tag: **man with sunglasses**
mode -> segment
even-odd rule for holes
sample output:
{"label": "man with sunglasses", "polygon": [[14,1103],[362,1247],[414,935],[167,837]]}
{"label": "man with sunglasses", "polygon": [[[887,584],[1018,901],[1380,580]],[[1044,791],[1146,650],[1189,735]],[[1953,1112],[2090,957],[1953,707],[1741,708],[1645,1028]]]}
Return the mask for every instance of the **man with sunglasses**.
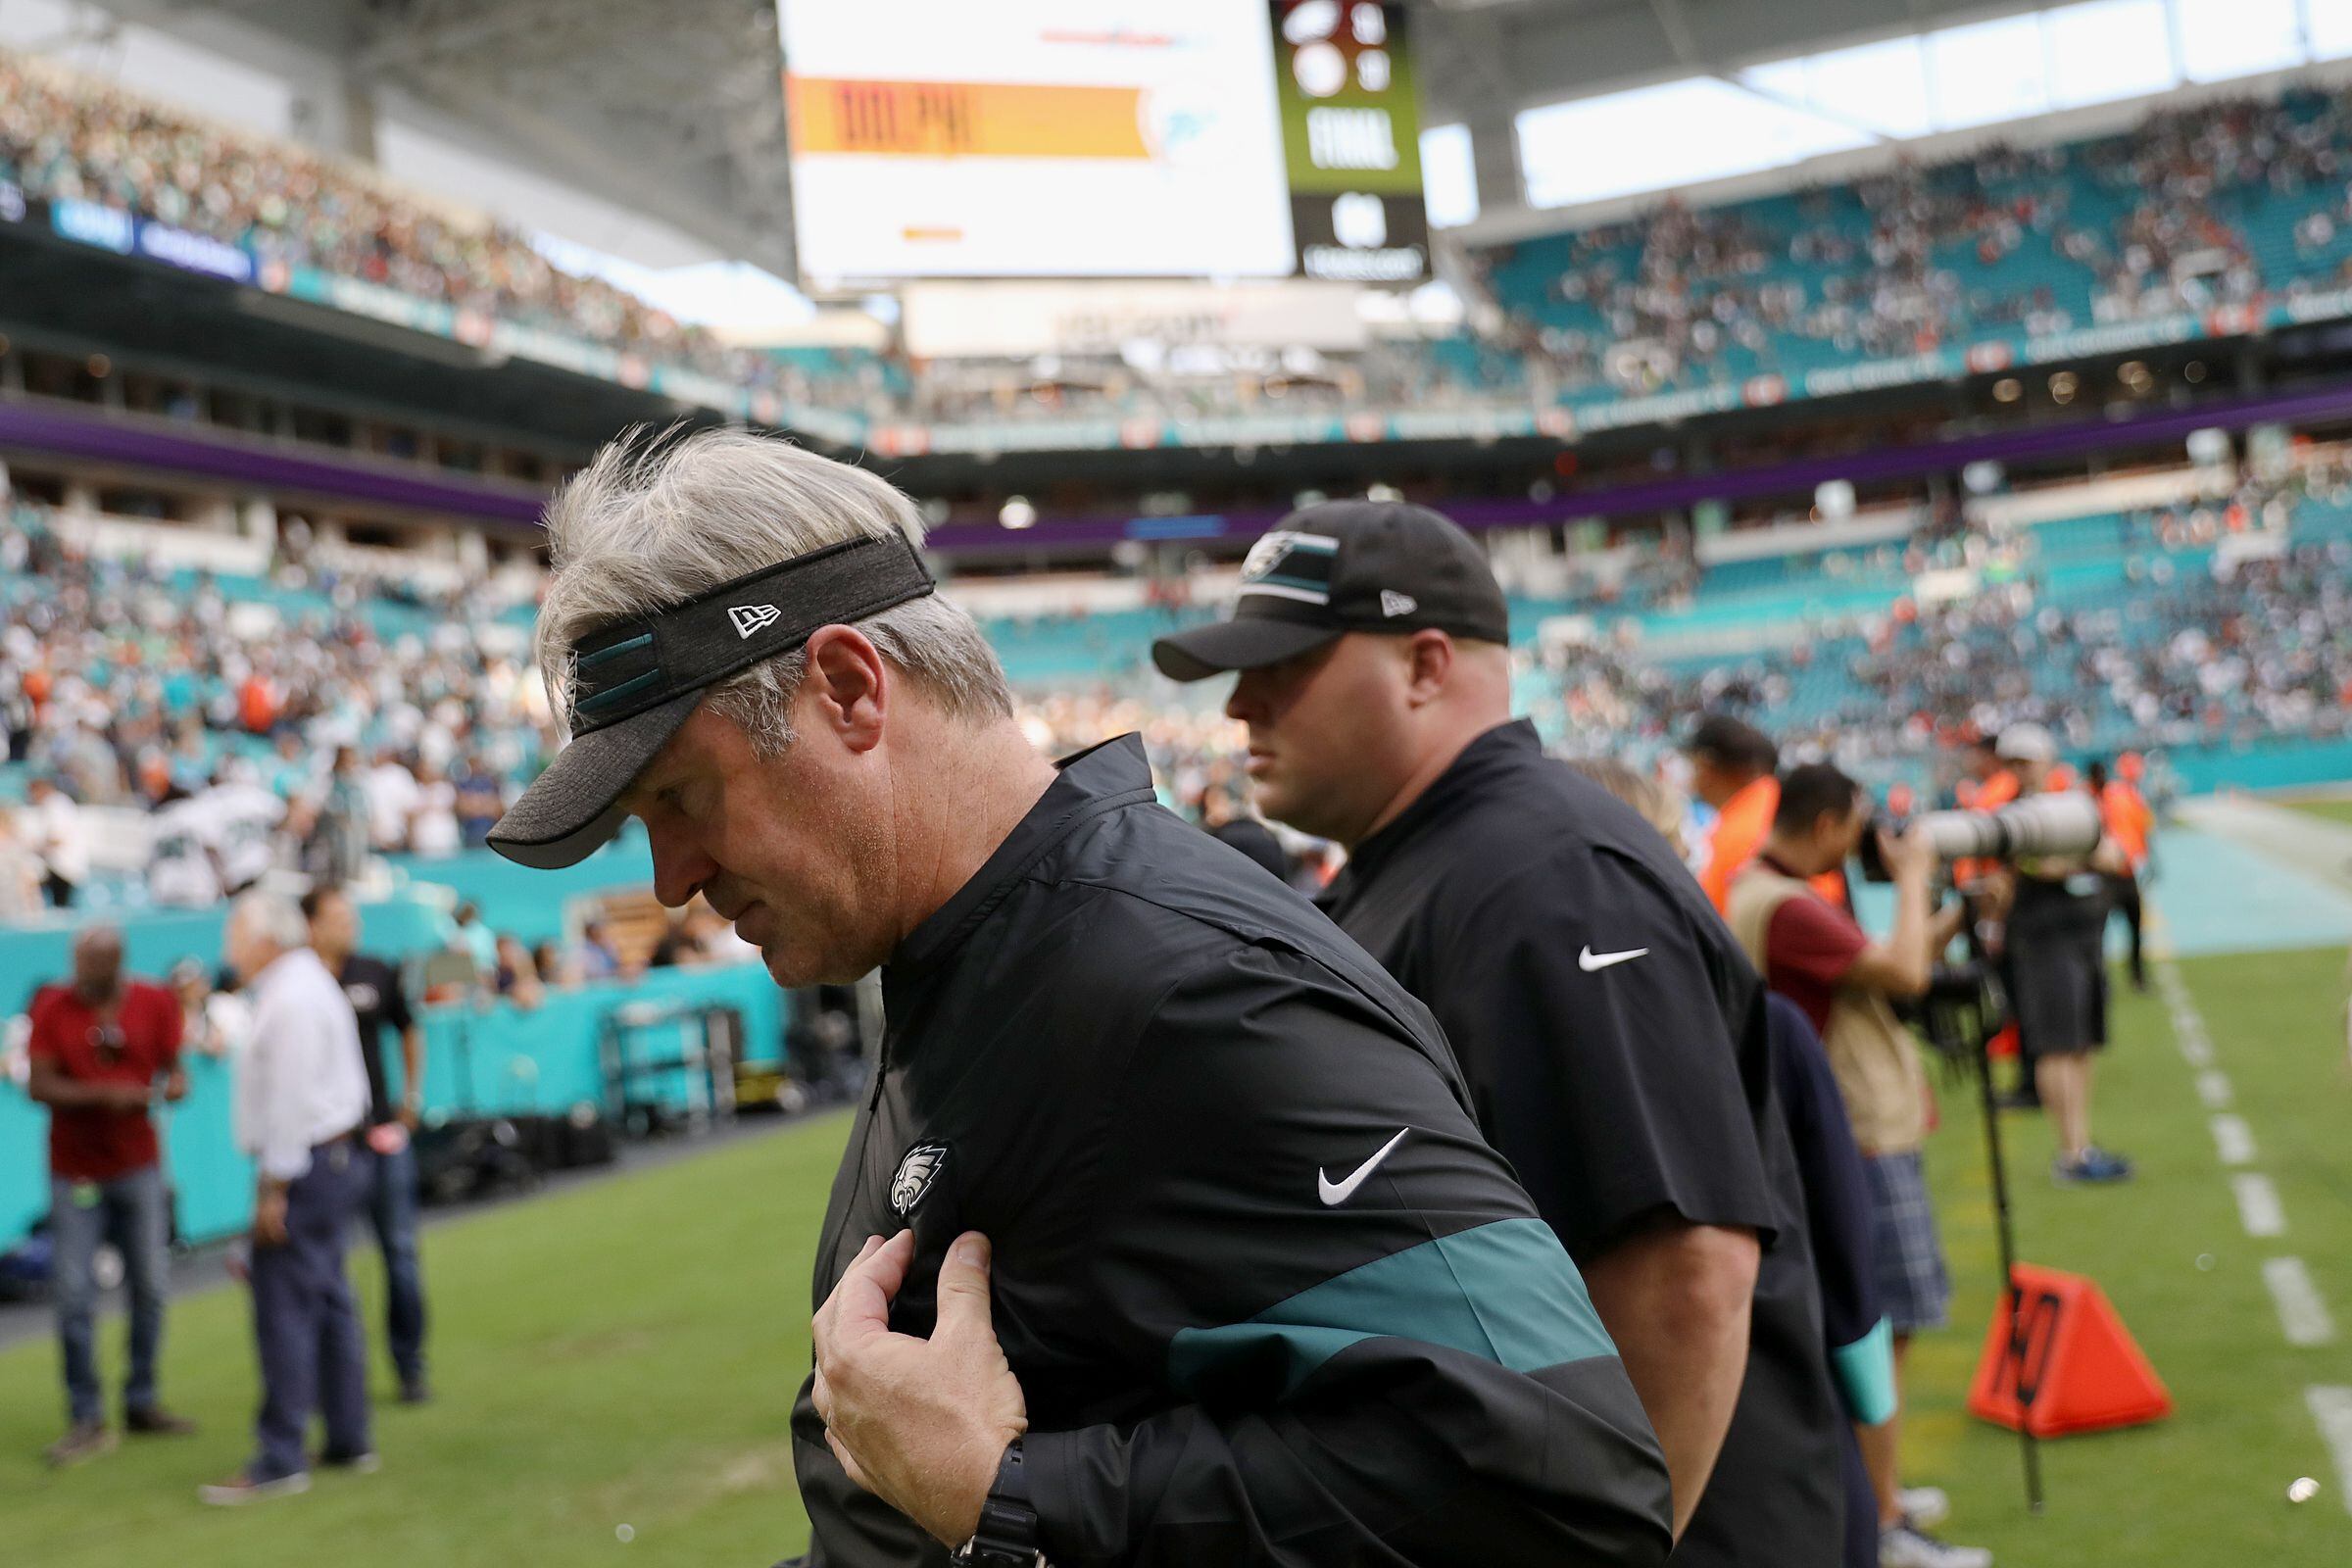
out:
{"label": "man with sunglasses", "polygon": [[73,946],[73,981],[40,989],[30,1006],[30,1098],[50,1107],[51,1234],[56,1313],[69,1404],[70,1430],[46,1451],[52,1465],[72,1464],[111,1449],[117,1438],[104,1416],[94,1355],[95,1258],[101,1243],[111,1236],[123,1257],[130,1296],[129,1377],[123,1393],[123,1426],[134,1435],[184,1435],[194,1424],[165,1410],[157,1401],[156,1377],[168,1273],[168,1191],[149,1106],[156,1096],[177,1102],[188,1084],[179,1062],[181,1011],[170,991],[124,977],[122,933],[111,925],[93,924],[80,930]]}

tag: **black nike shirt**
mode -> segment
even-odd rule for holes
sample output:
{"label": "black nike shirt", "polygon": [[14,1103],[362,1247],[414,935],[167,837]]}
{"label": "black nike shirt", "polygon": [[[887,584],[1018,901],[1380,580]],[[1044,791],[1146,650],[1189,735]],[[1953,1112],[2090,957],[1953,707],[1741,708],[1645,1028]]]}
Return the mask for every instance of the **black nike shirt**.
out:
{"label": "black nike shirt", "polygon": [[336,977],[354,1010],[363,1059],[369,1089],[369,1125],[379,1125],[397,1119],[398,1108],[390,1093],[383,1045],[387,1028],[396,1041],[415,1021],[397,968],[382,959],[365,955],[349,955]]}
{"label": "black nike shirt", "polygon": [[[908,938],[884,970],[887,1044],[831,1193],[811,1299],[821,1304],[867,1237],[913,1228],[917,1256],[891,1317],[899,1332],[928,1334],[944,1250],[965,1229],[991,1237],[993,1322],[1028,1405],[1027,1465],[1049,1561],[1079,1565],[1660,1564],[1668,1554],[1668,1486],[1654,1438],[1568,1256],[1478,1129],[1449,1052],[1429,1014],[1298,894],[1156,805],[1140,742],[1129,736],[1076,757],[972,880]],[[948,1550],[843,1474],[805,1388],[794,1414],[795,1456],[818,1564],[944,1564]]]}
{"label": "black nike shirt", "polygon": [[1714,1473],[1675,1555],[1675,1563],[1808,1568],[1838,1561],[1842,1511],[1838,1407],[1829,1379],[1799,1176],[1776,1096],[1763,985],[1691,876],[1653,828],[1599,785],[1544,755],[1532,725],[1520,720],[1484,733],[1406,810],[1358,848],[1321,901],[1332,917],[1435,1012],[1467,1076],[1479,1120],[1573,1257],[1588,1262],[1659,1218],[1754,1230],[1763,1243],[1746,1379]]}

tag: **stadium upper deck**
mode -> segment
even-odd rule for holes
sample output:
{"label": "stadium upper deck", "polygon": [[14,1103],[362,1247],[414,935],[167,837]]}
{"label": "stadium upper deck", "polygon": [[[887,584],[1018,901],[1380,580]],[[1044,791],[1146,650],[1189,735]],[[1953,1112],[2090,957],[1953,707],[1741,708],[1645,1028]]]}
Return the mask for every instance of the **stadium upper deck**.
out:
{"label": "stadium upper deck", "polygon": [[1504,314],[1497,331],[1385,340],[1362,354],[1294,353],[1184,374],[1179,360],[1145,366],[1113,356],[940,367],[858,349],[768,353],[730,349],[605,282],[564,273],[512,230],[466,224],[358,171],[270,138],[224,129],[35,63],[0,57],[0,220],[371,320],[499,362],[525,361],[738,419],[787,426],[833,445],[898,455],[1463,439],[1545,439],[2222,339],[2352,315],[2352,219],[2341,177],[2352,157],[2347,89],[2297,88],[2281,96],[2162,110],[2126,134],[2029,151],[2005,148],[1824,189],[1696,212],[1669,204],[1643,218],[1474,255]]}

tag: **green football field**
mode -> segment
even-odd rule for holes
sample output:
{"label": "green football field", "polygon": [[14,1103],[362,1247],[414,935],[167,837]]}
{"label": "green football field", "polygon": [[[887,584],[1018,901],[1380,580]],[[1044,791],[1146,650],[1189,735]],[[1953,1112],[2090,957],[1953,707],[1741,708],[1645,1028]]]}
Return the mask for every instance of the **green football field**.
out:
{"label": "green football field", "polygon": [[[845,1124],[839,1117],[434,1228],[426,1238],[438,1402],[378,1410],[379,1476],[321,1476],[311,1494],[232,1514],[201,1509],[192,1492],[242,1458],[255,1382],[243,1300],[227,1290],[178,1303],[172,1314],[165,1389],[205,1430],[194,1440],[141,1444],[61,1475],[38,1463],[59,1415],[52,1348],[44,1341],[0,1354],[0,1562],[31,1568],[109,1568],[154,1560],[173,1568],[651,1564],[760,1568],[804,1544],[786,1437],[788,1406],[806,1364],[811,1243]],[[1947,1535],[1996,1547],[2003,1565],[2318,1568],[2352,1562],[2352,1514],[2303,1392],[2312,1385],[2352,1388],[2352,1342],[2290,1348],[2260,1269],[2269,1256],[2301,1257],[2322,1298],[2352,1315],[2352,1090],[2340,1016],[2342,955],[2320,952],[2187,960],[2179,965],[2254,1144],[2252,1165],[2274,1182],[2288,1228],[2278,1239],[2250,1241],[2163,1001],[2125,994],[2098,1102],[2099,1137],[2140,1159],[2140,1181],[2123,1190],[2056,1191],[2047,1179],[2048,1137],[2034,1118],[2009,1117],[2024,1256],[2096,1278],[2157,1366],[2180,1408],[2161,1425],[2045,1445],[2048,1511],[2034,1519],[2023,1507],[2015,1438],[1968,1418],[1961,1405],[1993,1298],[1996,1272],[1980,1128],[1971,1100],[1953,1090],[1932,1159],[1960,1294],[1951,1330],[1923,1339],[1915,1354],[1911,1480],[1946,1486],[1956,1505]],[[2313,1501],[2289,1503],[2288,1484],[2308,1475],[2322,1484]],[[372,1317],[378,1277],[370,1258],[357,1265]]]}
{"label": "green football field", "polygon": [[2295,808],[2329,820],[2352,825],[2352,798],[2329,798],[2299,801],[2294,803]]}

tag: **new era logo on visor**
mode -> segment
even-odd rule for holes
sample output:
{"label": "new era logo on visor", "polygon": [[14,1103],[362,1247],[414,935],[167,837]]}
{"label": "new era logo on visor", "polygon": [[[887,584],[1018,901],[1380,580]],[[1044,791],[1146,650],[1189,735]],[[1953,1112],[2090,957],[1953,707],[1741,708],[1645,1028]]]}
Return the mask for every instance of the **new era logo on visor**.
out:
{"label": "new era logo on visor", "polygon": [[1379,598],[1384,616],[1392,618],[1410,613],[1418,607],[1417,602],[1412,596],[1393,590],[1383,590]]}
{"label": "new era logo on visor", "polygon": [[747,640],[756,633],[780,618],[780,611],[772,605],[731,607],[728,612],[731,620],[740,637]]}

